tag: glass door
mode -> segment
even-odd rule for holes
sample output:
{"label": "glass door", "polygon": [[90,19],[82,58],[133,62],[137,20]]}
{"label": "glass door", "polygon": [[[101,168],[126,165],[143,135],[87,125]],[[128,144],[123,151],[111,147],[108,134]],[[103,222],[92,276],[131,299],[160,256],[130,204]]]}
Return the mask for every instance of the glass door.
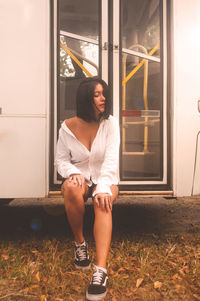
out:
{"label": "glass door", "polygon": [[120,30],[121,34],[120,39],[120,73],[121,91],[120,112],[119,116],[121,125],[121,158],[120,173],[121,183],[138,185],[159,184],[165,184],[167,176],[166,160],[166,80],[164,71],[166,67],[164,58],[165,56],[165,36],[164,31],[166,27],[164,23],[166,10],[164,1],[158,0],[120,0]]}
{"label": "glass door", "polygon": [[[167,157],[166,94],[166,73],[165,18],[166,13],[165,0],[93,0],[54,0],[57,22],[57,42],[55,86],[56,87],[54,111],[54,147],[56,146],[57,136],[62,121],[75,115],[75,93],[80,82],[84,77],[101,76],[112,87],[113,109],[113,115],[118,118],[121,128],[121,145],[119,174],[121,187],[129,185],[130,189],[134,190],[135,185],[167,184]],[[59,177],[54,170],[54,184],[60,183]]]}
{"label": "glass door", "polygon": [[[93,0],[66,0],[54,1],[54,10],[55,12],[57,7],[57,26],[58,30],[57,35],[57,41],[56,66],[57,74],[55,80],[56,84],[55,103],[54,108],[56,108],[54,116],[54,127],[55,131],[54,142],[54,150],[56,145],[58,131],[63,120],[75,116],[75,112],[76,102],[75,98],[77,89],[83,78],[88,77],[99,76],[107,81],[108,75],[108,53],[107,49],[108,37],[108,27],[106,21],[102,22],[102,11],[104,20],[108,20],[107,13],[107,1]],[[60,183],[59,176],[54,169],[54,184]]]}

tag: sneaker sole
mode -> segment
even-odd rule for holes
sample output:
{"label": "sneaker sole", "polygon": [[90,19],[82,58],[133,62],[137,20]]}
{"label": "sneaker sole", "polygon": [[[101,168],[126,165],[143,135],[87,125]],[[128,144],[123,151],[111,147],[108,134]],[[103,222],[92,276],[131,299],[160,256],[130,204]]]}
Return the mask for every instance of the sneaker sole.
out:
{"label": "sneaker sole", "polygon": [[87,266],[84,267],[77,265],[74,263],[75,268],[77,269],[86,270],[90,269],[91,265],[91,263]]}
{"label": "sneaker sole", "polygon": [[86,292],[86,300],[91,301],[98,301],[103,299],[103,297],[104,299],[107,293],[107,289],[106,292],[102,294],[96,295],[92,295],[87,293],[89,292]]}

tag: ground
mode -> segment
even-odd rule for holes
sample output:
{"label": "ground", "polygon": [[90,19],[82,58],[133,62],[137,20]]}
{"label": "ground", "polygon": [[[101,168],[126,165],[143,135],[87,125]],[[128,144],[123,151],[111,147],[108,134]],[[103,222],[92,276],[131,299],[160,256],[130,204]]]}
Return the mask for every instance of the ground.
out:
{"label": "ground", "polygon": [[[117,220],[120,220],[120,227],[124,228],[124,231],[128,231],[148,233],[171,233],[192,232],[200,230],[200,196],[172,198],[173,197],[142,197],[126,196],[120,195],[117,200],[113,212],[113,218],[115,226],[117,227]],[[63,199],[60,197],[55,198],[51,197],[52,198],[39,199],[41,198],[33,199],[13,199],[8,204],[3,206],[2,210],[12,215],[13,211],[20,215],[24,212],[29,215],[39,212],[40,214],[45,213],[49,216],[63,216],[64,210]],[[87,204],[88,208],[88,214],[90,215],[91,200],[89,200]]]}
{"label": "ground", "polygon": [[[200,300],[200,197],[179,198],[163,197],[150,197],[120,196],[113,209],[113,238],[108,260],[109,276],[109,290],[105,300],[118,301],[134,300],[143,301],[158,301]],[[14,199],[8,203],[0,202],[0,234],[1,238],[0,255],[0,300],[49,301],[83,301],[85,289],[91,277],[91,271],[86,273],[78,272],[73,268],[73,238],[64,211],[63,198],[47,198],[45,199]],[[90,246],[90,257],[95,261],[95,247],[92,232],[92,228],[94,217],[91,201],[86,205],[85,226],[85,234]]]}

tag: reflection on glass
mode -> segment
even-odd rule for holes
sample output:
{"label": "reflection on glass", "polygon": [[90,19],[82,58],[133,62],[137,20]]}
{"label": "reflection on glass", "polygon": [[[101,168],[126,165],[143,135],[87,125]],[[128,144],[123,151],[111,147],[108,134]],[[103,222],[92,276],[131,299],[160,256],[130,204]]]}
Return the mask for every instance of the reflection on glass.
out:
{"label": "reflection on glass", "polygon": [[[145,60],[147,67],[144,63],[124,86],[122,86],[122,157],[121,162],[122,178],[125,180],[138,180],[157,179],[161,177],[161,127],[162,99],[162,80],[160,68],[160,64],[156,62],[152,62]],[[137,57],[138,65],[144,60],[138,57]],[[123,59],[123,65],[127,61]],[[145,68],[147,68],[146,73],[145,72]]]}
{"label": "reflection on glass", "polygon": [[[160,41],[160,0],[122,0],[122,24],[123,28],[122,33],[122,47],[129,49],[133,45],[142,45],[148,52],[156,46]],[[159,50],[154,55],[159,57]],[[140,51],[140,49],[135,49],[136,51]]]}
{"label": "reflection on glass", "polygon": [[98,75],[98,63],[99,59],[98,54],[98,45],[70,38],[70,37],[60,35],[60,41],[61,45],[60,50],[60,77],[74,77],[78,78],[79,77],[94,76]]}
{"label": "reflection on glass", "polygon": [[[98,43],[99,37],[99,0],[58,0],[59,12],[59,17],[60,43],[59,64],[60,70],[59,74],[60,78],[60,84],[58,92],[59,99],[58,102],[58,122],[75,115],[76,95],[77,88],[82,79],[89,76],[94,76],[99,74],[99,47]],[[94,40],[94,42],[87,41],[88,38]]]}
{"label": "reflection on glass", "polygon": [[59,12],[60,12],[59,16],[60,30],[83,36],[92,38],[98,40],[99,38],[99,0],[59,0]]}

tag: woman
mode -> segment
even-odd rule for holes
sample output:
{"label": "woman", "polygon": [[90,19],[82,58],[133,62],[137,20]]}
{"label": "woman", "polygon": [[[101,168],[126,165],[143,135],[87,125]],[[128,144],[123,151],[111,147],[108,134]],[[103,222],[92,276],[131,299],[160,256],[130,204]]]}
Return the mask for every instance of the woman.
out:
{"label": "woman", "polygon": [[95,218],[93,231],[95,240],[96,250],[96,264],[90,284],[86,292],[86,296],[87,300],[100,300],[105,297],[106,293],[107,275],[106,262],[111,240],[112,228],[112,205],[118,194],[118,176],[117,176],[119,152],[119,145],[120,139],[118,122],[113,116],[109,115],[111,106],[107,84],[102,80],[96,77],[84,79],[80,85],[77,92],[77,108],[76,117],[65,120],[62,124],[59,134],[55,163],[58,172],[64,179],[61,189],[63,191],[66,213],[75,239],[75,259],[74,264],[76,268],[86,269],[90,267],[90,259],[88,253],[88,247],[83,234],[83,222],[85,207],[85,201],[92,196],[94,206]]}

